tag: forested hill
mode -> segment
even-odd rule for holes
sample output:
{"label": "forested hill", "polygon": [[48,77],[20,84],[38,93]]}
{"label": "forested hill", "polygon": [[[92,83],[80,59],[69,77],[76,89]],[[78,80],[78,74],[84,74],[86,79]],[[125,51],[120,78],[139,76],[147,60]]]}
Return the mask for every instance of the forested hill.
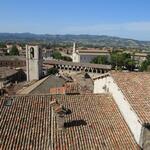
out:
{"label": "forested hill", "polygon": [[20,42],[30,42],[34,41],[45,42],[71,42],[75,41],[81,43],[85,45],[95,45],[99,46],[116,47],[122,47],[139,48],[150,48],[150,41],[141,41],[130,39],[121,38],[117,37],[107,36],[101,35],[103,36],[97,35],[58,35],[40,34],[22,33],[0,33],[0,41],[3,42],[7,41]]}

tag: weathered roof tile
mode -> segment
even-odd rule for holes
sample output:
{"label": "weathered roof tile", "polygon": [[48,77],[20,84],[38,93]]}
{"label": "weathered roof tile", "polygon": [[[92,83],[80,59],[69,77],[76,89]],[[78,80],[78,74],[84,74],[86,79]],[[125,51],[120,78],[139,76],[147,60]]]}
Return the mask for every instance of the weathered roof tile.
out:
{"label": "weathered roof tile", "polygon": [[144,125],[145,122],[146,124],[149,123],[150,125],[150,73],[140,73],[130,72],[128,73],[118,72],[116,73],[112,73],[112,75],[117,84],[122,91],[125,96],[127,99],[129,103],[137,114],[140,119]]}
{"label": "weathered roof tile", "polygon": [[[139,149],[128,127],[120,113],[113,99],[108,95],[103,94],[99,95],[88,94],[86,95],[74,95],[68,96],[62,95],[58,97],[47,95],[42,95],[20,96],[16,96],[13,100],[12,106],[7,107],[3,105],[6,99],[7,98],[0,98],[1,118],[1,147],[3,150],[8,149],[40,149],[42,150],[51,149],[53,144],[53,150],[87,149],[85,150],[96,149]],[[69,114],[64,117],[65,123],[65,130],[57,130],[56,116],[52,116],[52,112],[51,101],[55,99],[56,97],[57,101],[65,107],[71,110],[71,114]]]}

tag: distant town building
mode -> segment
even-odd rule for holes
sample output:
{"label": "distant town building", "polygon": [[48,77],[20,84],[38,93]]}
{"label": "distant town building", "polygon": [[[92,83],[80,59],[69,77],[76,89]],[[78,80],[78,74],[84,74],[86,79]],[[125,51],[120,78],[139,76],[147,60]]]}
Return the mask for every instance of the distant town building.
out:
{"label": "distant town building", "polygon": [[93,49],[89,50],[91,49],[83,50],[78,50],[76,49],[76,45],[74,42],[73,47],[73,51],[72,56],[73,62],[89,63],[95,58],[98,56],[107,56],[109,60],[110,56],[110,52],[107,50],[101,50]]}
{"label": "distant town building", "polygon": [[[82,49],[79,49],[79,51],[76,47],[76,45],[74,42],[73,47],[72,58],[73,62],[88,63],[89,63],[95,58],[98,56],[105,56],[109,59],[107,60],[110,60],[111,51],[113,50],[110,49],[106,49],[106,48],[101,50],[97,49],[84,49],[86,50]],[[130,53],[135,61],[140,65],[140,64],[148,58],[146,57],[150,54],[147,52],[135,52],[134,54],[130,51],[126,51],[120,50],[116,52],[125,53]]]}
{"label": "distant town building", "polygon": [[16,45],[17,49],[20,51],[24,50],[23,49],[20,45]]}
{"label": "distant town building", "polygon": [[52,59],[53,50],[49,49],[44,49],[43,52],[43,58],[44,60],[51,59]]}
{"label": "distant town building", "polygon": [[138,52],[134,54],[133,57],[135,61],[139,64],[140,64],[144,61],[147,60],[148,53],[140,52],[141,53]]}
{"label": "distant town building", "polygon": [[7,67],[0,67],[0,89],[7,87],[8,87],[13,83],[19,82],[25,80],[26,78],[26,76],[22,69],[18,69],[18,70]]}
{"label": "distant town building", "polygon": [[7,52],[7,48],[0,48],[0,56],[4,56]]}
{"label": "distant town building", "polygon": [[0,56],[0,67],[10,67],[14,68],[21,67],[25,67],[26,65],[26,58],[21,56]]}
{"label": "distant town building", "polygon": [[43,61],[42,56],[42,52],[41,48],[37,45],[26,45],[26,65],[27,77],[27,81],[38,80],[42,77],[42,67]]}
{"label": "distant town building", "polygon": [[145,51],[137,52],[128,51],[124,51],[121,53],[126,53],[130,54],[132,59],[136,62],[137,66],[141,65],[143,61],[144,62],[146,59],[147,61],[147,58],[150,54],[150,52],[145,52],[147,51],[143,52]]}
{"label": "distant town building", "polygon": [[10,49],[14,46],[12,44],[6,44],[7,49]]}

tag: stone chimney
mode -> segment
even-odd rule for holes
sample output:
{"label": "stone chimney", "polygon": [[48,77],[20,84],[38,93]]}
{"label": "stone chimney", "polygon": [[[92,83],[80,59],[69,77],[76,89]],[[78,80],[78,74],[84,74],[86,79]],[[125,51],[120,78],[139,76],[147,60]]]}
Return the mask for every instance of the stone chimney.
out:
{"label": "stone chimney", "polygon": [[55,100],[51,102],[50,105],[52,107],[53,111],[53,116],[52,117],[56,116],[54,117],[56,117],[57,128],[58,130],[62,130],[64,127],[64,119],[65,113],[64,113],[62,105],[61,105]]}

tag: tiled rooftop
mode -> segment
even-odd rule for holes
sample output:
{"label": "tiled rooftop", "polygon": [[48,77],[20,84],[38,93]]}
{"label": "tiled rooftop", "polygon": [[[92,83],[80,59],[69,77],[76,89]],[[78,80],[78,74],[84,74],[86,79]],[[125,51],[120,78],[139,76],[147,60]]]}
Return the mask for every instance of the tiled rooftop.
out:
{"label": "tiled rooftop", "polygon": [[120,89],[121,89],[128,101],[134,110],[135,111],[142,122],[142,123],[149,124],[150,124],[150,73],[131,73],[124,73],[118,72],[120,73],[112,73],[112,75]]}
{"label": "tiled rooftop", "polygon": [[29,95],[33,94],[31,95],[36,94],[49,94],[50,92],[50,88],[61,87],[65,84],[65,80],[63,78],[54,76],[48,76],[44,78],[40,80],[39,80],[36,82],[27,87],[25,87],[18,92],[19,95],[24,95],[31,94]]}
{"label": "tiled rooftop", "polygon": [[26,58],[25,57],[19,56],[0,56],[0,60],[1,60],[5,61],[3,60],[8,61],[20,60],[24,60],[25,62]]}
{"label": "tiled rooftop", "polygon": [[17,70],[7,67],[0,67],[0,78],[3,78],[1,79],[6,78],[13,75],[17,73]]}
{"label": "tiled rooftop", "polygon": [[31,149],[35,148],[42,149],[48,149],[50,144],[48,141],[49,141],[49,137],[51,132],[50,123],[51,116],[50,114],[51,110],[49,106],[50,98],[48,97],[42,97],[36,96],[30,97],[26,96],[28,97],[18,97],[13,100],[12,105],[13,106],[3,106],[4,102],[5,101],[1,100],[1,111],[2,109],[1,118],[1,146],[2,150],[15,149],[19,150],[20,149]]}
{"label": "tiled rooftop", "polygon": [[75,94],[80,93],[81,88],[79,84],[77,83],[73,83],[75,82],[71,83],[73,82],[69,83],[67,83],[65,84],[66,90],[66,94]]}
{"label": "tiled rooftop", "polygon": [[39,149],[44,150],[51,149],[51,143],[54,143],[53,148],[55,150],[90,150],[113,149],[117,150],[122,149],[139,149],[128,127],[120,113],[113,99],[108,95],[103,94],[101,95],[83,95],[61,96],[57,96],[57,100],[65,107],[71,110],[71,114],[65,116],[65,130],[57,130],[56,118],[51,116],[51,108],[50,104],[53,97],[49,95],[33,96],[19,96],[14,98],[11,106],[4,106],[5,101],[6,99],[2,98],[0,99],[1,119],[1,150],[16,149]]}

